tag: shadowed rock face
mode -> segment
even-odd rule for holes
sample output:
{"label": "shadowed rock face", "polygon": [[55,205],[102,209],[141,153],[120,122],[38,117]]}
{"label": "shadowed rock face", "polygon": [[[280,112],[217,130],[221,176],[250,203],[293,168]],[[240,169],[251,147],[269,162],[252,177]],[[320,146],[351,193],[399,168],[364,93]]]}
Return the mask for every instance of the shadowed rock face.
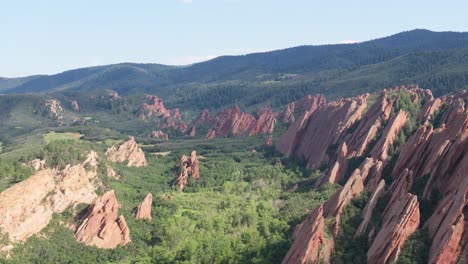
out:
{"label": "shadowed rock face", "polygon": [[[299,231],[305,225],[309,227],[319,225],[321,221],[332,218],[335,223],[332,236],[336,237],[339,231],[339,221],[344,207],[355,197],[364,191],[369,192],[368,201],[361,213],[362,219],[354,235],[355,239],[369,231],[367,255],[368,263],[391,263],[397,260],[400,253],[411,234],[420,228],[426,228],[432,240],[428,263],[454,263],[467,260],[468,248],[464,243],[468,235],[466,216],[468,212],[468,122],[468,92],[463,91],[454,96],[434,98],[430,92],[414,86],[383,90],[378,99],[364,115],[360,114],[360,104],[352,105],[361,100],[367,100],[368,96],[344,99],[321,106],[312,113],[307,112],[290,126],[288,130],[280,137],[276,147],[282,154],[307,161],[308,168],[316,168],[322,164],[326,164],[330,167],[317,179],[314,186],[319,187],[328,182],[337,183],[342,176],[342,170],[347,170],[350,158],[358,158],[363,161],[358,168],[354,170],[342,189],[338,190],[323,206],[320,214],[314,211],[293,234],[296,240],[282,263],[318,263],[317,252],[324,252],[324,243],[307,243],[316,240],[320,232],[306,232],[305,238]],[[399,155],[394,166],[390,162],[389,149],[393,144],[396,136],[405,126],[410,114],[403,111],[391,115],[394,99],[389,95],[402,90],[410,94],[410,99],[414,104],[424,99],[424,104],[418,114],[412,117],[420,122],[420,126],[397,151]],[[380,214],[379,223],[370,225],[370,220],[379,198],[384,196],[389,200],[384,212]],[[428,220],[420,218],[419,200],[428,202],[435,198],[436,207]],[[438,128],[430,125],[437,111],[443,111],[438,114]],[[394,182],[389,186],[384,186],[383,173]],[[284,113],[292,112],[294,105],[290,104]],[[352,124],[357,124],[351,129],[347,130]],[[322,258],[327,264],[329,259]]]}
{"label": "shadowed rock face", "polygon": [[113,190],[106,193],[95,201],[90,207],[87,212],[82,223],[76,232],[77,241],[82,242],[88,245],[100,248],[108,248],[106,249],[114,248],[120,245],[125,245],[131,241],[128,227],[123,216],[117,217],[120,206],[116,198]]}
{"label": "shadowed rock face", "polygon": [[133,167],[131,166],[138,167],[147,166],[147,162],[144,153],[138,145],[133,137],[130,137],[128,140],[118,147],[113,146],[106,151],[106,154],[109,161],[114,162],[128,162],[127,167]]}
{"label": "shadowed rock face", "polygon": [[136,210],[134,215],[137,220],[145,219],[150,220],[152,219],[151,213],[152,209],[152,201],[153,197],[151,193],[149,193],[138,206]]}

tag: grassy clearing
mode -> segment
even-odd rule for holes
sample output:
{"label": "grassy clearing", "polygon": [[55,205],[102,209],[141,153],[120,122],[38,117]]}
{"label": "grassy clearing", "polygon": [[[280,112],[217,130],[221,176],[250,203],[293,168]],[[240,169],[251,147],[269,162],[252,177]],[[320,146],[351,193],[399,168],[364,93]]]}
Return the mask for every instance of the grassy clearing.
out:
{"label": "grassy clearing", "polygon": [[53,142],[53,141],[66,140],[79,140],[82,136],[82,134],[78,133],[69,132],[59,133],[53,131],[46,134],[44,134],[44,140],[47,144]]}

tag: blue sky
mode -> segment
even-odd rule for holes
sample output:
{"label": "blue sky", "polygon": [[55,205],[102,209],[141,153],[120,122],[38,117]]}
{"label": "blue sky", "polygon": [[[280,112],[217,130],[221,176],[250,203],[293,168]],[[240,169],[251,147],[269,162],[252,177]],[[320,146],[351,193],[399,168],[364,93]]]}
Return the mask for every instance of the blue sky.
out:
{"label": "blue sky", "polygon": [[66,1],[61,0],[0,0],[0,77],[11,77],[35,74],[51,74],[74,68],[123,62],[138,62],[172,64],[186,64],[226,54],[240,54],[284,48],[300,45],[334,43],[369,40],[416,28],[423,28],[439,31],[468,31],[468,1],[396,0],[390,1],[368,0],[357,1],[281,0],[95,0]]}

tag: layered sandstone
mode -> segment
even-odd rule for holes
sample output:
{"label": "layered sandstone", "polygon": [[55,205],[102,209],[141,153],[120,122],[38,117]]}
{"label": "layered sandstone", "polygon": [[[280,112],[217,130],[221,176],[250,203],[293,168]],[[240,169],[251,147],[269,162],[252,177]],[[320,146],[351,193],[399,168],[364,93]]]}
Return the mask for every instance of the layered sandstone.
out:
{"label": "layered sandstone", "polygon": [[330,156],[327,150],[333,145],[337,145],[344,132],[349,128],[360,118],[367,106],[367,100],[368,94],[359,97],[347,99],[342,99],[319,106],[314,112],[308,111],[300,120],[296,121],[280,139],[277,149],[284,154],[288,156],[292,154],[299,159],[307,161],[307,167],[315,169],[330,161]]}
{"label": "layered sandstone", "polygon": [[381,137],[377,142],[371,152],[372,157],[378,159],[385,161],[389,158],[389,149],[392,145],[396,137],[406,123],[407,119],[407,115],[405,111],[400,110],[398,114],[393,116],[390,120],[388,125],[386,126],[384,131]]}
{"label": "layered sandstone", "polygon": [[118,147],[113,146],[106,151],[106,154],[109,161],[114,162],[128,162],[127,165],[129,167],[133,167],[131,166],[138,167],[147,166],[147,162],[144,153],[135,140],[134,137],[130,137],[129,139]]}
{"label": "layered sandstone", "polygon": [[137,115],[140,120],[146,120],[150,117],[169,117],[171,116],[171,112],[164,106],[164,101],[160,98],[156,96],[152,95],[146,95],[144,99],[145,102],[138,106],[137,111]]}
{"label": "layered sandstone", "polygon": [[109,249],[114,248],[120,245],[126,245],[131,241],[128,227],[123,216],[118,216],[118,209],[121,207],[116,198],[114,191],[112,190],[100,197],[89,207],[88,211],[83,218],[84,219],[82,223],[78,228],[75,235],[76,235],[77,241],[82,242],[88,245],[100,248],[105,248]]}
{"label": "layered sandstone", "polygon": [[134,217],[138,220],[144,219],[149,220],[153,219],[152,218],[151,214],[152,208],[152,203],[153,197],[151,193],[149,193],[138,206],[135,212]]}

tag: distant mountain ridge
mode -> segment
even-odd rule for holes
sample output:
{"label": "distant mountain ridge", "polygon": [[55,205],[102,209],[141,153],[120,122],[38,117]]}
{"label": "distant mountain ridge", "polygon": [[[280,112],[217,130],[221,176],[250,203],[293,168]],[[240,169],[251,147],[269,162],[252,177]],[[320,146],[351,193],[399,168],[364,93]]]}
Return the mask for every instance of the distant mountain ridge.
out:
{"label": "distant mountain ridge", "polygon": [[[166,98],[168,103],[177,106],[205,107],[204,103],[198,104],[203,97],[218,100],[222,105],[237,103],[247,106],[252,106],[267,101],[275,105],[281,105],[310,93],[322,93],[333,98],[355,95],[384,87],[412,83],[416,83],[431,89],[437,95],[445,94],[468,86],[468,32],[434,32],[427,30],[417,29],[396,34],[391,36],[353,44],[339,44],[315,46],[301,46],[274,51],[237,56],[223,56],[204,62],[181,67],[153,64],[126,63],[77,69],[53,75],[48,75],[9,79],[0,79],[0,93],[41,93],[60,92],[73,93],[90,90],[111,89],[123,94],[148,93],[157,94]],[[234,88],[238,94],[232,92]]]}

